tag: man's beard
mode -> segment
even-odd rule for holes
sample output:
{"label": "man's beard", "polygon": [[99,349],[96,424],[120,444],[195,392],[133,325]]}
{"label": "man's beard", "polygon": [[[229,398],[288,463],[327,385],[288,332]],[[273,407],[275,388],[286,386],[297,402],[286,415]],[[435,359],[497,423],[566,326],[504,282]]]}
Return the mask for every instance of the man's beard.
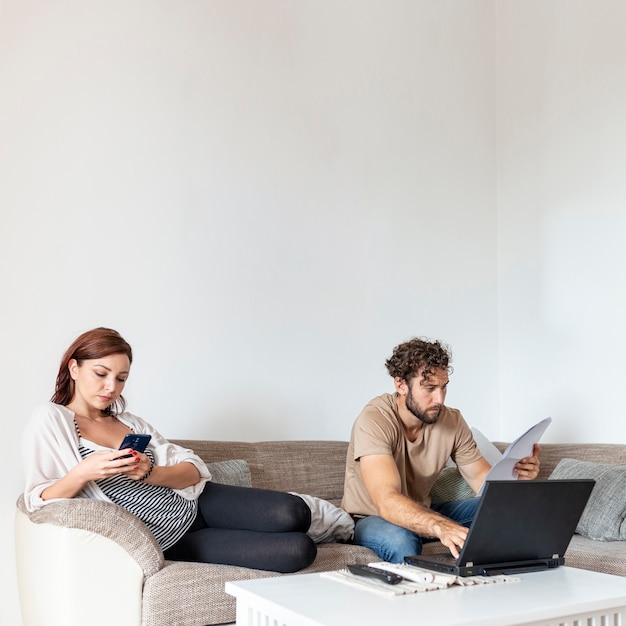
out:
{"label": "man's beard", "polygon": [[411,390],[409,390],[405,402],[406,406],[409,411],[417,418],[425,424],[429,425],[437,422],[439,418],[441,411],[441,405],[439,405],[438,410],[436,414],[429,414],[425,412],[421,411],[417,404],[414,400]]}

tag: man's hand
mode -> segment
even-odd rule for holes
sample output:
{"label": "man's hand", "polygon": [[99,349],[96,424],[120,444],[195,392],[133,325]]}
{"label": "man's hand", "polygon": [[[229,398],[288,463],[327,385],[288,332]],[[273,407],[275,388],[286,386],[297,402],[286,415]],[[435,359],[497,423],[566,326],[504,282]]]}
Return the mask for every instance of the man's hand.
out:
{"label": "man's hand", "polygon": [[514,471],[517,473],[520,480],[531,480],[537,478],[540,468],[540,461],[538,457],[540,450],[539,444],[534,444],[532,456],[523,458],[514,466]]}
{"label": "man's hand", "polygon": [[448,548],[455,559],[459,557],[459,551],[464,545],[469,529],[456,523],[444,516],[437,520],[433,526],[433,532],[438,539]]}

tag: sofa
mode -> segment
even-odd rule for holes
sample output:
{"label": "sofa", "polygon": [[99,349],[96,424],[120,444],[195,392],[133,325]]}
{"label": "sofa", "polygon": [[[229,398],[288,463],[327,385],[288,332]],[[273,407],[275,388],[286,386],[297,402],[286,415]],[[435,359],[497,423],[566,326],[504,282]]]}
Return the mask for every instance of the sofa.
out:
{"label": "sofa", "polygon": [[[277,573],[223,565],[164,561],[162,552],[145,526],[129,513],[110,503],[79,499],[51,503],[30,515],[19,497],[15,522],[18,580],[24,626],[77,626],[86,622],[94,626],[114,623],[124,626],[201,626],[234,622],[236,601],[224,591],[224,582],[282,575]],[[178,444],[192,449],[208,463],[216,481],[232,484],[246,484],[307,495],[338,506],[342,498],[347,441],[282,441],[257,443],[195,440],[176,440]],[[626,541],[603,542],[575,534],[565,555],[566,565],[626,576]],[[584,462],[626,466],[626,444],[542,444],[540,477],[549,478],[561,459],[575,459]],[[317,558],[303,573],[341,569],[349,563],[366,563],[379,559],[369,549],[345,543],[327,541],[319,544]],[[425,544],[425,553],[446,550],[439,542]],[[502,451],[507,444],[495,443]]]}

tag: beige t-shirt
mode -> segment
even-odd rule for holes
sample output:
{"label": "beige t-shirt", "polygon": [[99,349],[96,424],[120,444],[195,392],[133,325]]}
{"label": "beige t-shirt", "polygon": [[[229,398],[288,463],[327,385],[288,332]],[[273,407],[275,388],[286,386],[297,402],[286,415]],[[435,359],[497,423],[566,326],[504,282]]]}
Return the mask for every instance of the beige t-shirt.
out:
{"label": "beige t-shirt", "polygon": [[449,457],[460,466],[472,463],[482,457],[473,438],[471,430],[458,410],[444,407],[436,424],[423,425],[415,442],[407,440],[399,415],[396,394],[384,394],[369,402],[354,423],[347,454],[345,485],[342,507],[351,514],[378,515],[377,510],[364,485],[360,469],[359,459],[364,456],[378,454],[392,454],[401,476],[401,493],[426,507],[431,505],[430,490]]}

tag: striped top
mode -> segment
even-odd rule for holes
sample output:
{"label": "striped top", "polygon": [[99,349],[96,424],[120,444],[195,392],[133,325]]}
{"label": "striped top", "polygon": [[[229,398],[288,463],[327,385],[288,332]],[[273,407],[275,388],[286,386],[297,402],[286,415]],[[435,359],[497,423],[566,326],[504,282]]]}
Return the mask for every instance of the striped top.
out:
{"label": "striped top", "polygon": [[[140,519],[153,534],[163,551],[172,546],[182,537],[192,524],[197,514],[197,500],[187,500],[170,488],[146,483],[132,479],[122,474],[117,474],[113,476],[95,481],[105,495],[114,503],[121,506]],[[76,426],[80,438],[79,451],[83,459],[96,450],[107,449],[83,438]],[[151,450],[146,449],[145,453],[154,465],[154,457]]]}

